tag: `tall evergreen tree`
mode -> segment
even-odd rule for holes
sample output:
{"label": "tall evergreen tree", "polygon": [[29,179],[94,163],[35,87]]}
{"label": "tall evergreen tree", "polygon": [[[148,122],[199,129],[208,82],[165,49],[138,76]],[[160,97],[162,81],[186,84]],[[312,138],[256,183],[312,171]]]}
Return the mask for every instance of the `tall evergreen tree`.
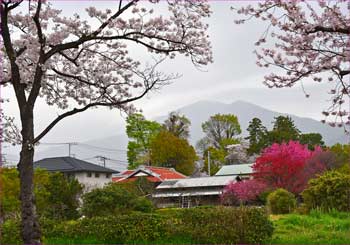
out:
{"label": "tall evergreen tree", "polygon": [[245,138],[248,139],[249,143],[249,147],[247,151],[249,155],[258,154],[262,151],[261,150],[268,146],[268,142],[267,135],[268,133],[266,127],[262,125],[261,119],[257,118],[253,118],[249,123],[247,130],[249,132],[249,136]]}
{"label": "tall evergreen tree", "polygon": [[298,140],[300,133],[299,129],[294,125],[294,121],[288,116],[277,116],[279,117],[275,117],[274,125],[273,126],[273,130],[268,133],[268,136],[269,144],[277,143],[288,142],[291,140]]}
{"label": "tall evergreen tree", "polygon": [[310,150],[314,150],[316,145],[317,146],[324,147],[325,145],[323,140],[322,139],[322,135],[318,133],[308,133],[304,134],[301,134],[299,137],[299,142],[302,144],[308,145],[308,147]]}

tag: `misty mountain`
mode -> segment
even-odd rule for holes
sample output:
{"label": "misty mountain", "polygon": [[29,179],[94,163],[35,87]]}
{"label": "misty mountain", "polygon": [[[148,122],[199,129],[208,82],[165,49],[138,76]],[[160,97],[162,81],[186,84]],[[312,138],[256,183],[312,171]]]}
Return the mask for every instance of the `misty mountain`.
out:
{"label": "misty mountain", "polygon": [[[348,142],[348,138],[345,134],[343,128],[334,128],[322,123],[319,121],[309,118],[304,118],[286,113],[281,113],[270,110],[248,102],[238,100],[230,104],[210,101],[202,101],[180,108],[178,111],[186,115],[191,121],[191,143],[196,143],[203,135],[201,127],[201,124],[205,121],[212,115],[219,113],[224,114],[230,113],[237,116],[242,130],[242,136],[246,136],[247,132],[246,130],[251,120],[255,117],[259,118],[268,129],[272,129],[274,118],[281,115],[289,115],[295,123],[296,127],[303,133],[319,133],[322,135],[326,145],[332,145],[336,143],[344,143]],[[157,118],[157,121],[163,121],[167,116]]]}
{"label": "misty mountain", "polygon": [[[242,131],[242,137],[247,136],[247,129],[249,122],[255,117],[260,118],[262,122],[268,129],[272,129],[274,118],[280,115],[289,115],[294,121],[296,126],[303,133],[315,132],[322,135],[324,140],[327,145],[332,145],[336,143],[346,143],[348,139],[342,128],[333,128],[316,120],[272,111],[254,104],[242,101],[238,101],[228,104],[212,101],[200,101],[181,108],[176,110],[185,115],[191,120],[190,134],[190,141],[194,146],[198,140],[204,136],[200,125],[211,116],[218,113],[225,114],[230,113],[234,114],[238,117]],[[107,167],[113,168],[119,170],[126,170],[127,162],[126,152],[127,148],[128,138],[124,132],[121,134],[93,140],[76,145],[71,145],[71,151],[74,156],[80,159],[99,164],[103,164],[103,160],[97,156],[106,157],[105,162]],[[35,159],[38,160],[46,157],[63,156],[68,156],[68,145],[48,146],[43,145],[35,155]],[[167,118],[167,113],[166,115],[153,119],[161,123]]]}

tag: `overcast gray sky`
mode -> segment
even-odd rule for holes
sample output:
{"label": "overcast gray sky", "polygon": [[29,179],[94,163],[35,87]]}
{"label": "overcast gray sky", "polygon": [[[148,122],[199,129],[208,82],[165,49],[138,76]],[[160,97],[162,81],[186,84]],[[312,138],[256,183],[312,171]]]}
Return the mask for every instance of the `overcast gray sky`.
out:
{"label": "overcast gray sky", "polygon": [[[247,3],[232,1],[223,2],[219,1],[210,1],[213,13],[208,20],[210,39],[213,47],[214,63],[204,68],[205,72],[195,68],[188,59],[180,56],[162,65],[163,71],[183,74],[183,76],[161,90],[150,94],[134,104],[139,108],[143,110],[146,117],[151,118],[166,114],[170,111],[201,100],[212,100],[230,103],[236,100],[244,100],[276,111],[294,114],[300,116],[321,119],[321,111],[328,105],[327,85],[316,84],[310,81],[305,81],[304,85],[307,91],[312,96],[305,98],[300,85],[293,88],[279,89],[269,89],[262,85],[263,76],[270,71],[255,66],[254,43],[266,28],[266,24],[253,20],[244,25],[234,25],[235,16],[229,7]],[[63,141],[83,141],[97,138],[101,138],[124,131],[124,119],[118,110],[97,109],[82,113],[67,119],[61,123],[48,134],[44,141],[48,142]],[[115,1],[55,1],[54,6],[62,9],[64,14],[70,15],[75,11],[83,16],[84,9],[89,6],[94,5],[98,8],[109,8],[114,9]],[[40,100],[36,110],[36,130],[38,131],[46,126],[60,112],[56,109],[47,106]],[[12,115],[18,115],[15,100],[5,106],[5,113]],[[13,92],[8,89],[2,91],[2,97],[13,98]]]}

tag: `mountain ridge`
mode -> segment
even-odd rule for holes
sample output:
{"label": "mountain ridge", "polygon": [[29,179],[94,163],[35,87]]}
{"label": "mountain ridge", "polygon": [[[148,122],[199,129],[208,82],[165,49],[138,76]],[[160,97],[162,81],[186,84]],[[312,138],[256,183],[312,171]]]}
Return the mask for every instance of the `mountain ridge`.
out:
{"label": "mountain ridge", "polygon": [[[211,116],[218,113],[224,114],[229,113],[235,114],[238,118],[242,131],[241,137],[248,135],[246,130],[250,120],[254,117],[260,118],[262,122],[268,129],[272,129],[272,122],[274,118],[280,115],[289,115],[295,123],[296,127],[304,133],[312,132],[319,133],[323,136],[324,140],[327,145],[331,145],[335,143],[347,143],[347,138],[342,128],[333,128],[314,119],[305,117],[301,117],[286,113],[277,112],[246,101],[238,100],[228,103],[224,103],[217,101],[203,100],[187,105],[175,110],[187,116],[191,122],[189,142],[194,145],[204,135],[201,128],[201,124]],[[119,170],[126,169],[126,154],[128,138],[126,133],[111,135],[83,142],[82,145],[72,146],[72,151],[78,159],[91,159],[90,162],[100,163],[99,159],[93,157],[100,155],[107,157],[114,160],[107,161],[107,167],[113,168]],[[63,156],[67,156],[67,147],[52,147],[41,151],[36,152],[35,161],[46,157]],[[151,119],[163,123],[168,114]],[[115,149],[115,151],[103,150],[96,149],[99,147],[111,149]],[[93,148],[86,145],[93,145]]]}

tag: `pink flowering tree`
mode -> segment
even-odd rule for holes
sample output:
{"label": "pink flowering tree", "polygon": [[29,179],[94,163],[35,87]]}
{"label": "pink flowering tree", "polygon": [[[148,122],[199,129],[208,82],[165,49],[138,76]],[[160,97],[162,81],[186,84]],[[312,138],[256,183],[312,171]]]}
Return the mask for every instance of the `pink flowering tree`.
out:
{"label": "pink flowering tree", "polygon": [[283,188],[295,194],[301,193],[305,188],[309,179],[313,178],[317,174],[321,173],[326,170],[326,163],[315,159],[312,161],[308,161],[323,150],[318,146],[314,151],[310,151],[307,146],[295,141],[291,141],[287,143],[278,144],[276,143],[264,150],[260,157],[256,158],[256,162],[253,166],[254,174],[255,178],[262,181],[272,188]]}
{"label": "pink flowering tree", "polygon": [[[235,21],[239,25],[252,18],[256,18],[267,22],[267,27],[256,44],[259,48],[255,51],[257,58],[257,65],[264,68],[275,67],[281,71],[277,74],[273,73],[265,76],[264,84],[271,88],[290,87],[309,78],[316,82],[327,82],[332,84],[330,106],[323,113],[327,118],[329,116],[334,119],[329,122],[331,126],[339,126],[350,125],[349,107],[350,89],[350,14],[349,16],[350,6],[349,2],[344,0],[334,1],[319,0],[318,2],[308,1],[294,1],[269,0],[250,5],[237,9],[233,8],[235,12],[246,17]],[[305,96],[309,97],[306,91]],[[274,46],[268,44],[272,42]]]}
{"label": "pink flowering tree", "polygon": [[262,181],[260,181],[256,179],[250,179],[252,180],[238,181],[239,182],[233,181],[226,185],[221,196],[221,199],[222,203],[231,205],[235,203],[237,201],[241,203],[245,203],[249,202],[256,201],[260,195],[261,194],[268,189],[268,187],[266,183]]}
{"label": "pink flowering tree", "polygon": [[[177,75],[161,73],[156,67],[167,58],[173,58],[177,55],[183,55],[189,58],[195,66],[205,65],[212,61],[211,47],[206,33],[207,25],[202,21],[210,15],[209,5],[203,1],[167,0],[168,13],[156,13],[151,9],[152,5],[158,4],[159,0],[150,0],[143,8],[138,0],[111,2],[113,9],[99,10],[93,7],[87,8],[89,19],[83,19],[77,13],[72,17],[62,16],[61,11],[53,8],[47,1],[1,0],[1,36],[3,48],[1,48],[3,75],[0,81],[0,86],[10,86],[14,90],[19,110],[20,125],[14,126],[10,118],[3,114],[4,139],[22,145],[18,166],[20,177],[20,196],[22,208],[22,236],[24,244],[32,244],[41,242],[40,230],[35,210],[33,191],[33,160],[35,145],[54,127],[62,120],[92,108],[103,107],[119,109],[128,112],[133,109],[131,102],[140,99],[150,91],[159,88]],[[34,133],[35,104],[40,96],[48,105],[60,109],[62,113],[38,133]],[[137,46],[149,53],[150,62],[143,64],[128,52]]]}

